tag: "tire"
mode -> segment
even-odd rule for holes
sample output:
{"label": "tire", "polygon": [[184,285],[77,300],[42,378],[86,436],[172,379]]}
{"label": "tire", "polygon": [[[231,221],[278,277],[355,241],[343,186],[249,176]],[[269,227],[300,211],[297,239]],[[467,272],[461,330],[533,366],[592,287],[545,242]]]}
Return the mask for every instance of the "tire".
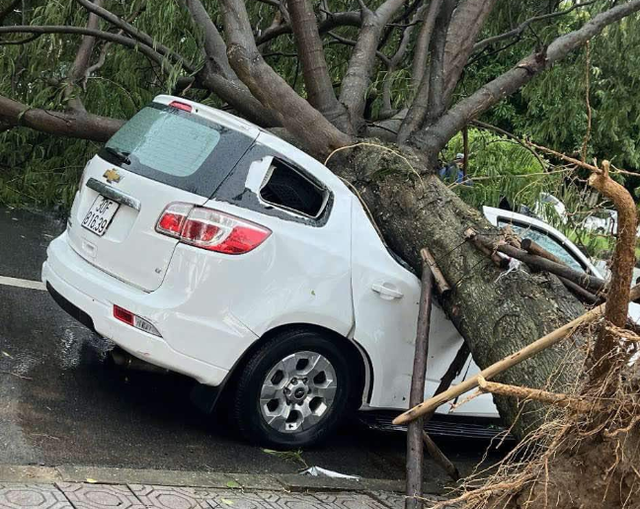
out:
{"label": "tire", "polygon": [[360,370],[350,367],[344,346],[341,350],[336,343],[319,332],[301,329],[296,329],[283,332],[272,338],[251,356],[241,373],[236,389],[233,407],[233,417],[242,435],[251,442],[277,449],[293,449],[317,444],[331,434],[352,409],[354,377]]}

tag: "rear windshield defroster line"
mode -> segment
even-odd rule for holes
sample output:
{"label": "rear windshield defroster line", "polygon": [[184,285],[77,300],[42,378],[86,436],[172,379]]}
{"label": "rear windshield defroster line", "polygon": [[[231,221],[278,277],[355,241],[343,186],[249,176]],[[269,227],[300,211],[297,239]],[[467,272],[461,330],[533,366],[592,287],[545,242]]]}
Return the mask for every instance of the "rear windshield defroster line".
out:
{"label": "rear windshield defroster line", "polygon": [[144,108],[128,121],[105,145],[98,155],[110,163],[152,180],[208,198],[212,196],[253,142],[254,138],[202,118],[195,114],[164,105],[154,103]]}

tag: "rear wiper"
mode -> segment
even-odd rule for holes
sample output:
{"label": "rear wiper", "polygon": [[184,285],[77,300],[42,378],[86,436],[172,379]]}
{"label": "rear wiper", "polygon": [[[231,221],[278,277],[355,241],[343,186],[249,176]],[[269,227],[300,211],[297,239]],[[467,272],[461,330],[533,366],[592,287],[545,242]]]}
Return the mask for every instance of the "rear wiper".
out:
{"label": "rear wiper", "polygon": [[131,161],[129,157],[130,153],[130,152],[119,151],[119,150],[112,147],[107,146],[105,149],[108,153],[116,157],[122,162],[126,164],[131,164]]}

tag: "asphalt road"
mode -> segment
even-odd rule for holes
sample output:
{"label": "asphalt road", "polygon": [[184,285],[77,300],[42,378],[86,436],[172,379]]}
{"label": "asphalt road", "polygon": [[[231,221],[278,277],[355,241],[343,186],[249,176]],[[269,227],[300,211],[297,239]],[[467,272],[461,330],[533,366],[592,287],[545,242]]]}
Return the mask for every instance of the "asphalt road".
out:
{"label": "asphalt road", "polygon": [[[57,466],[66,464],[94,466],[258,473],[288,473],[297,471],[302,465],[301,461],[272,455],[241,440],[221,415],[206,416],[188,401],[192,381],[178,376],[121,371],[105,362],[110,346],[61,311],[46,292],[0,284],[0,464]],[[301,457],[308,464],[365,477],[399,479],[404,477],[404,435],[374,431],[362,426],[352,426],[319,448],[303,451]],[[64,228],[64,223],[49,216],[30,212],[0,209],[0,276],[38,281],[47,243]],[[481,457],[485,443],[444,441],[443,446],[452,459],[466,471]],[[443,477],[438,468],[427,462],[427,473],[430,478]]]}

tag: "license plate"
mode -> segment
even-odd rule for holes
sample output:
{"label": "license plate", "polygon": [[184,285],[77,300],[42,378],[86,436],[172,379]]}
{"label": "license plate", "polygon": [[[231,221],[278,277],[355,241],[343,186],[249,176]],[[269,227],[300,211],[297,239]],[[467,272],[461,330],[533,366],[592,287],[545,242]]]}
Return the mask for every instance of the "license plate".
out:
{"label": "license plate", "polygon": [[95,200],[82,222],[82,226],[95,234],[99,236],[103,236],[112,220],[119,207],[119,204],[100,195]]}

